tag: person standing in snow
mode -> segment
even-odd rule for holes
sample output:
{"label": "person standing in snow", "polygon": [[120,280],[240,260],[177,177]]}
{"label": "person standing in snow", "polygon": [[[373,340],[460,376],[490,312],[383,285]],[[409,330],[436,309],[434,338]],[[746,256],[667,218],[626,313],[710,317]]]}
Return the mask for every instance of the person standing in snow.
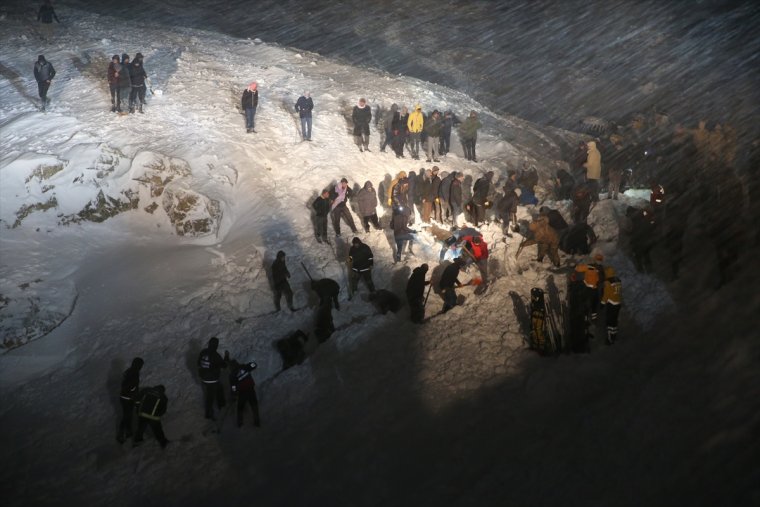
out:
{"label": "person standing in snow", "polygon": [[352,117],[354,128],[353,133],[355,142],[361,152],[366,151],[370,151],[369,148],[370,123],[372,118],[372,112],[370,107],[364,98],[360,98],[357,105],[353,107]]}
{"label": "person standing in snow", "polygon": [[572,195],[572,190],[575,185],[575,181],[572,175],[564,169],[559,169],[556,174],[555,185],[556,183],[556,196],[558,200],[564,200],[571,199]]}
{"label": "person standing in snow", "polygon": [[458,217],[463,211],[463,194],[462,183],[464,180],[464,173],[458,172],[451,182],[450,195],[451,220],[454,226],[458,226]]}
{"label": "person standing in snow", "polygon": [[395,135],[393,127],[394,119],[397,119],[399,114],[398,110],[398,106],[395,102],[391,106],[389,111],[384,114],[383,121],[383,125],[385,136],[380,151],[385,153],[385,150],[388,145],[392,145],[392,141]]}
{"label": "person standing in snow", "polygon": [[440,223],[443,223],[451,218],[451,205],[450,201],[451,193],[451,188],[453,180],[457,177],[457,171],[453,171],[450,173],[442,177],[438,195],[439,201],[441,208],[441,217]]}
{"label": "person standing in snow", "polygon": [[427,162],[439,162],[440,136],[441,138],[442,122],[440,112],[435,110],[429,119],[424,123],[424,129],[427,135]]}
{"label": "person standing in snow", "polygon": [[442,121],[439,152],[441,156],[445,156],[450,150],[450,141],[452,129],[454,125],[458,125],[460,123],[452,111],[448,110],[443,115]]}
{"label": "person standing in snow", "polygon": [[131,90],[129,98],[129,112],[134,114],[135,108],[135,104],[139,101],[139,112],[143,114],[143,105],[145,104],[146,82],[147,74],[143,66],[143,55],[138,52],[129,67],[129,72],[131,84]]}
{"label": "person standing in snow", "polygon": [[391,225],[394,232],[394,238],[397,248],[395,258],[395,262],[400,262],[401,258],[401,254],[404,246],[407,241],[409,242],[408,253],[413,255],[412,247],[414,235],[417,231],[410,229],[407,224],[409,215],[403,212],[398,211],[394,211],[391,222]]}
{"label": "person standing in snow", "polygon": [[246,122],[246,133],[255,133],[255,118],[258,102],[259,95],[257,81],[252,81],[243,93],[241,100],[241,106],[245,116]]}
{"label": "person standing in snow", "polygon": [[117,442],[122,443],[127,439],[132,437],[132,420],[139,390],[140,371],[144,363],[143,359],[139,357],[135,357],[132,361],[131,366],[123,373],[120,394],[120,402],[122,409],[122,416],[117,437]]}
{"label": "person standing in snow", "polygon": [[256,427],[261,427],[258,402],[255,390],[255,383],[251,373],[257,366],[254,361],[245,364],[241,364],[234,360],[230,360],[230,384],[233,395],[237,397],[237,426],[242,428],[243,420],[243,414],[246,403],[250,405],[253,415],[253,425]]}
{"label": "person standing in snow", "polygon": [[[406,133],[407,128],[406,126],[406,122],[408,118],[408,113],[405,118],[400,112],[395,112],[391,121],[391,146],[397,158],[405,158],[404,152],[404,148],[406,141],[407,134]],[[406,112],[406,107],[401,110]]]}
{"label": "person standing in snow", "polygon": [[47,94],[52,80],[55,76],[56,72],[52,64],[45,59],[44,55],[39,55],[37,61],[34,66],[34,75],[38,85],[38,93],[42,103],[41,110],[45,112],[48,101]]}
{"label": "person standing in snow", "polygon": [[607,344],[610,345],[614,344],[618,331],[618,318],[622,302],[622,282],[616,275],[615,270],[609,266],[605,268],[605,278],[602,298],[600,303],[604,306],[605,312],[605,322],[607,329]]}
{"label": "person standing in snow", "polygon": [[413,323],[423,323],[425,311],[424,306],[425,301],[424,296],[425,286],[430,284],[430,281],[426,281],[425,278],[429,268],[428,264],[423,264],[413,270],[406,287],[406,295],[410,310],[410,318]]}
{"label": "person standing in snow", "polygon": [[440,288],[443,293],[444,304],[442,312],[445,313],[457,305],[457,296],[455,288],[463,287],[462,286],[458,279],[459,272],[464,265],[464,261],[461,256],[454,259],[452,263],[445,268],[440,279]]}
{"label": "person standing in snow", "polygon": [[45,0],[45,1],[38,11],[37,21],[42,23],[42,40],[48,40],[52,39],[54,29],[53,20],[60,24],[60,22],[55,12],[50,0]]}
{"label": "person standing in snow", "polygon": [[474,206],[473,221],[475,227],[478,227],[479,224],[486,221],[486,209],[490,208],[493,201],[493,195],[494,191],[493,186],[493,171],[489,171],[476,181],[473,187],[473,195],[472,202]]}
{"label": "person standing in snow", "polygon": [[121,112],[121,75],[124,71],[128,76],[128,71],[124,68],[120,62],[119,55],[113,55],[112,60],[108,68],[107,75],[112,106],[111,112]]}
{"label": "person standing in snow", "polygon": [[131,81],[129,72],[130,62],[130,58],[128,54],[124,53],[121,56],[121,70],[119,74],[119,78],[120,98],[128,103],[131,90]]}
{"label": "person standing in snow", "polygon": [[459,135],[464,151],[465,159],[470,161],[477,162],[476,151],[477,131],[482,127],[482,123],[478,119],[476,111],[471,111],[468,117],[460,126],[459,131]]}
{"label": "person standing in snow", "polygon": [[340,221],[342,217],[355,235],[358,232],[347,204],[348,201],[351,197],[352,192],[348,185],[348,180],[344,177],[335,187],[332,196],[331,212],[333,227],[337,237],[341,237]]}
{"label": "person standing in snow", "polygon": [[277,252],[276,259],[271,266],[274,291],[275,307],[277,312],[281,310],[280,303],[284,293],[288,307],[291,311],[295,311],[293,304],[293,293],[288,281],[290,274],[285,263],[286,253],[281,250]]}
{"label": "person standing in snow", "polygon": [[432,210],[432,217],[439,223],[443,223],[443,218],[441,201],[439,197],[440,189],[442,180],[439,176],[439,169],[436,165],[431,168],[431,177],[430,192],[428,198],[431,204]]}
{"label": "person standing in snow", "polygon": [[312,207],[315,211],[315,218],[316,238],[318,243],[322,243],[323,241],[329,244],[329,241],[327,237],[327,229],[328,215],[331,209],[330,197],[330,193],[329,189],[323,189],[321,195],[312,203]]}
{"label": "person standing in snow", "polygon": [[299,114],[301,125],[302,140],[311,141],[312,121],[312,112],[314,105],[309,91],[305,91],[303,95],[296,101],[295,109]]}
{"label": "person standing in snow", "polygon": [[421,105],[417,104],[415,107],[413,112],[408,115],[407,126],[410,143],[410,149],[413,159],[418,160],[421,141],[421,136],[425,121]]}
{"label": "person standing in snow", "polygon": [[429,224],[432,211],[432,201],[430,197],[432,184],[432,170],[427,168],[424,172],[420,171],[418,190],[418,198],[420,202],[420,212],[423,224]]}
{"label": "person standing in snow", "polygon": [[165,394],[165,387],[161,384],[141,391],[138,412],[138,422],[137,431],[133,443],[133,447],[140,445],[143,440],[143,436],[146,426],[150,426],[155,438],[156,438],[163,449],[168,445],[169,441],[164,434],[160,418],[165,414],[168,404],[168,399]]}
{"label": "person standing in snow", "polygon": [[356,198],[359,211],[361,218],[363,227],[366,233],[370,233],[370,222],[376,230],[381,230],[376,211],[378,203],[377,195],[371,181],[366,181],[363,188],[358,192]]}
{"label": "person standing in snow", "polygon": [[348,255],[348,263],[351,270],[350,274],[351,294],[355,294],[358,289],[359,278],[363,279],[371,293],[375,293],[375,287],[372,278],[373,256],[371,248],[357,237],[354,237]]}
{"label": "person standing in snow", "polygon": [[589,141],[587,144],[587,160],[583,165],[586,169],[586,181],[591,193],[592,202],[597,202],[599,199],[599,180],[601,176],[602,165],[601,164],[601,154],[597,148],[595,141]]}
{"label": "person standing in snow", "polygon": [[223,388],[220,379],[221,369],[226,368],[229,358],[229,353],[225,351],[224,359],[217,351],[219,343],[218,337],[211,337],[207,347],[201,351],[197,362],[199,369],[199,375],[203,385],[205,413],[205,418],[215,420],[213,405],[215,400],[219,409],[225,407],[225,400]]}

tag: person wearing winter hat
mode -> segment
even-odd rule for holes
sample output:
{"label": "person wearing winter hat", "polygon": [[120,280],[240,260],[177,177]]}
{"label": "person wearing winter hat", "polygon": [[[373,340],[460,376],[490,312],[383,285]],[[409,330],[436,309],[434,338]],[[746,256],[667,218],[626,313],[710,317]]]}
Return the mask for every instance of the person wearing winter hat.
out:
{"label": "person wearing winter hat", "polygon": [[111,98],[112,107],[111,108],[111,112],[121,112],[121,93],[120,78],[122,71],[122,64],[121,66],[119,55],[113,55],[112,60],[107,70],[107,76]]}
{"label": "person wearing winter hat", "polygon": [[143,113],[143,107],[145,103],[146,83],[147,74],[143,66],[143,55],[138,52],[132,62],[128,67],[131,84],[131,89],[129,97],[129,112],[134,114],[135,106],[139,100],[139,112]]}
{"label": "person wearing winter hat", "polygon": [[274,291],[274,299],[276,311],[280,312],[280,301],[284,293],[288,307],[292,312],[296,310],[293,305],[293,293],[288,281],[290,274],[285,263],[286,253],[281,250],[277,252],[276,260],[273,263],[271,268]]}
{"label": "person wearing winter hat", "polygon": [[412,113],[410,113],[407,122],[410,144],[410,150],[414,159],[419,159],[419,153],[421,142],[421,136],[425,121],[421,105],[417,104]]}
{"label": "person wearing winter hat", "polygon": [[226,368],[229,360],[229,353],[225,351],[224,359],[217,351],[219,344],[218,338],[214,337],[209,339],[207,348],[203,349],[200,353],[197,361],[199,376],[202,382],[204,394],[205,418],[215,420],[213,407],[215,400],[219,409],[225,406],[224,390],[220,380],[221,369]]}
{"label": "person wearing winter hat", "polygon": [[257,82],[253,80],[244,91],[241,100],[241,106],[245,116],[246,122],[246,133],[255,133],[255,118],[258,102],[259,95]]}
{"label": "person wearing winter hat", "polygon": [[56,72],[52,64],[45,59],[44,55],[39,55],[37,61],[34,66],[34,75],[38,85],[38,92],[42,103],[41,110],[45,112],[48,101],[47,94],[52,80],[55,76]]}
{"label": "person wearing winter hat", "polygon": [[375,292],[375,287],[372,279],[373,253],[369,246],[361,241],[358,237],[354,237],[348,255],[348,265],[351,269],[350,276],[350,285],[349,300],[355,294],[358,288],[359,278],[363,279],[371,293]]}
{"label": "person wearing winter hat", "polygon": [[369,127],[372,117],[371,109],[364,98],[360,98],[357,105],[353,107],[352,115],[352,119],[354,126],[353,133],[355,142],[361,152],[366,151],[370,151],[368,147],[370,131]]}
{"label": "person wearing winter hat", "polygon": [[311,141],[312,119],[312,111],[315,106],[308,90],[296,101],[295,109],[299,114],[301,125],[301,129],[302,139],[306,141]]}

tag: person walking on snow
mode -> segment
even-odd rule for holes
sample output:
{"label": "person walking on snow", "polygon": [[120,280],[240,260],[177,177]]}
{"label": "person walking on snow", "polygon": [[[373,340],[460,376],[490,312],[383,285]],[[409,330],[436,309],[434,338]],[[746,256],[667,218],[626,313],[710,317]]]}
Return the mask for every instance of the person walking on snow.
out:
{"label": "person walking on snow", "polygon": [[107,76],[112,105],[111,112],[121,112],[121,76],[122,72],[129,74],[125,67],[124,69],[120,61],[119,55],[113,55],[112,60],[108,67]]}
{"label": "person walking on snow", "polygon": [[252,81],[243,93],[241,100],[241,104],[246,120],[246,133],[255,133],[255,118],[259,95],[257,81]]}
{"label": "person walking on snow", "polygon": [[38,11],[37,21],[42,23],[42,40],[48,40],[52,39],[54,29],[53,20],[60,24],[60,22],[55,12],[50,0],[45,0],[45,1]]}
{"label": "person walking on snow", "polygon": [[219,409],[223,408],[225,404],[225,400],[223,388],[220,379],[221,369],[226,368],[229,358],[229,353],[225,351],[224,359],[217,351],[219,343],[218,337],[211,337],[207,347],[200,352],[198,360],[199,374],[203,385],[205,413],[205,418],[215,420],[213,407],[215,400]]}
{"label": "person walking on snow", "polygon": [[243,420],[243,415],[246,403],[250,405],[253,415],[253,425],[256,427],[261,427],[258,402],[255,390],[255,383],[251,373],[258,365],[253,361],[246,364],[241,364],[234,360],[230,360],[230,384],[233,395],[237,397],[237,426],[242,428]]}
{"label": "person walking on snow", "polygon": [[290,274],[285,263],[286,253],[281,250],[277,252],[276,258],[272,265],[272,277],[274,289],[275,309],[279,312],[281,308],[280,303],[284,293],[288,307],[292,311],[296,310],[293,305],[293,293],[288,281]]}
{"label": "person walking on snow", "polygon": [[373,256],[371,248],[357,237],[354,237],[348,255],[348,260],[351,271],[350,275],[351,293],[348,295],[355,294],[358,288],[359,278],[363,279],[371,293],[375,293],[375,287],[372,278]]}
{"label": "person walking on snow", "polygon": [[299,114],[301,125],[302,140],[311,141],[312,121],[312,112],[314,105],[309,91],[305,91],[303,95],[296,101],[295,109]]}
{"label": "person walking on snow", "polygon": [[135,105],[139,99],[139,112],[143,114],[143,105],[145,104],[146,82],[147,74],[143,66],[143,55],[138,52],[129,67],[129,72],[131,84],[131,90],[129,98],[129,112],[134,113],[135,109]]}
{"label": "person walking on snow", "polygon": [[370,106],[366,103],[366,99],[360,98],[357,105],[353,107],[352,117],[354,128],[353,133],[355,142],[361,152],[366,151],[370,151],[369,148],[370,123],[372,118],[372,114]]}
{"label": "person walking on snow", "polygon": [[44,55],[39,55],[37,61],[34,66],[34,75],[38,85],[38,93],[42,103],[41,110],[45,112],[48,101],[47,94],[52,80],[55,76],[56,72],[52,64],[45,59]]}
{"label": "person walking on snow", "polygon": [[362,222],[363,227],[366,233],[370,233],[370,222],[376,230],[381,230],[376,211],[378,203],[377,194],[371,182],[372,181],[366,181],[363,188],[358,192],[356,198],[358,207]]}
{"label": "person walking on snow", "polygon": [[315,211],[315,218],[316,238],[318,243],[322,243],[323,241],[329,244],[329,241],[327,237],[327,229],[328,215],[331,209],[330,197],[330,193],[329,189],[323,189],[321,195],[312,203],[312,207]]}
{"label": "person walking on snow", "polygon": [[355,235],[358,232],[347,204],[348,201],[351,197],[352,192],[348,185],[348,180],[344,177],[335,187],[332,197],[331,212],[333,227],[337,237],[341,237],[340,221],[342,217]]}
{"label": "person walking on snow", "polygon": [[168,404],[168,399],[165,394],[165,388],[162,384],[143,390],[140,395],[137,432],[133,441],[133,447],[140,445],[143,440],[143,436],[146,426],[150,426],[155,438],[156,438],[163,449],[168,445],[169,441],[164,434],[160,418],[165,414]]}
{"label": "person walking on snow", "polygon": [[122,416],[117,437],[117,442],[122,443],[127,439],[132,437],[132,421],[139,391],[140,371],[144,363],[143,359],[139,357],[135,357],[132,361],[131,366],[123,373],[120,394],[120,402],[122,409]]}

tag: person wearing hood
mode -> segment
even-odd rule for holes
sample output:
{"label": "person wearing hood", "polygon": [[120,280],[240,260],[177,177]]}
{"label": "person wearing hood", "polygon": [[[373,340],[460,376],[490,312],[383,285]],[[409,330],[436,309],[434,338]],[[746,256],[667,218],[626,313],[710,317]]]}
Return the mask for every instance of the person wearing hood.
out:
{"label": "person wearing hood", "polygon": [[45,0],[45,1],[38,11],[37,21],[42,23],[43,40],[49,40],[52,38],[54,29],[53,20],[60,24],[60,20],[58,19],[51,2],[51,0]]}
{"label": "person wearing hood", "polygon": [[138,421],[137,431],[133,443],[133,447],[140,445],[143,440],[143,435],[147,426],[150,426],[155,438],[159,443],[162,449],[166,447],[170,441],[165,436],[161,422],[161,417],[165,414],[168,404],[168,399],[165,393],[165,386],[161,385],[147,388],[140,392],[139,400]]}
{"label": "person wearing hood", "polygon": [[218,338],[214,337],[209,339],[208,346],[200,352],[197,363],[199,376],[202,382],[204,394],[205,418],[213,420],[215,419],[213,407],[215,400],[219,409],[223,408],[225,404],[224,390],[220,381],[221,369],[226,368],[229,358],[229,353],[225,351],[224,359],[217,351],[219,343]]}
{"label": "person wearing hood", "polygon": [[476,151],[477,131],[482,127],[482,123],[478,120],[477,111],[471,111],[467,119],[461,124],[458,132],[464,151],[465,159],[470,161],[477,162]]}
{"label": "person wearing hood", "polygon": [[252,375],[252,371],[257,368],[256,362],[252,361],[242,364],[233,359],[230,362],[230,374],[229,379],[232,393],[237,396],[237,424],[238,428],[242,427],[245,405],[248,404],[251,408],[253,415],[253,424],[256,428],[261,426],[258,401],[255,389],[255,382]]}
{"label": "person wearing hood", "polygon": [[587,144],[587,160],[583,165],[586,169],[586,181],[591,192],[591,197],[593,202],[597,202],[599,198],[599,180],[601,176],[601,171],[602,167],[601,162],[601,154],[597,148],[595,141],[589,141]]}
{"label": "person wearing hood", "polygon": [[120,394],[120,402],[122,409],[122,416],[117,437],[117,442],[122,443],[127,439],[132,437],[132,427],[135,405],[139,391],[140,371],[144,363],[143,359],[139,357],[135,357],[132,361],[131,366],[123,372]]}
{"label": "person wearing hood", "polygon": [[129,72],[131,84],[131,90],[129,98],[129,112],[134,113],[136,104],[139,99],[139,112],[143,114],[143,105],[145,104],[146,82],[147,74],[143,66],[143,55],[138,52],[129,67]]}
{"label": "person wearing hood", "polygon": [[300,115],[302,139],[306,141],[311,141],[312,121],[312,112],[314,105],[309,91],[305,91],[303,95],[296,101],[295,109]]}
{"label": "person wearing hood", "polygon": [[359,212],[360,213],[363,227],[366,233],[370,233],[370,222],[376,230],[381,230],[376,211],[378,203],[377,194],[371,182],[372,181],[366,181],[363,188],[357,193],[356,199]]}
{"label": "person wearing hood", "polygon": [[415,160],[419,159],[419,152],[421,141],[421,133],[422,133],[425,121],[422,111],[421,105],[417,104],[415,107],[413,112],[409,114],[409,117],[407,121],[407,125],[410,141],[410,145],[412,156]]}
{"label": "person wearing hood", "polygon": [[425,122],[424,129],[427,135],[427,162],[439,162],[438,155],[439,157],[439,148],[442,125],[440,113],[436,110],[432,114],[430,118]]}
{"label": "person wearing hood", "polygon": [[288,281],[290,274],[285,262],[286,253],[281,250],[277,252],[276,259],[273,263],[271,268],[274,291],[275,308],[278,313],[281,309],[280,304],[283,293],[285,296],[288,307],[291,311],[295,311],[293,303],[293,293]]}
{"label": "person wearing hood", "polygon": [[369,246],[361,241],[358,237],[354,237],[348,253],[348,265],[350,268],[350,280],[351,290],[349,293],[349,299],[351,299],[351,295],[356,294],[358,287],[359,279],[363,279],[371,293],[375,293],[375,287],[372,279],[373,257],[373,252]]}
{"label": "person wearing hood", "polygon": [[389,111],[384,115],[383,124],[385,135],[380,151],[385,153],[385,149],[388,145],[392,146],[392,142],[395,136],[393,127],[394,121],[398,119],[399,112],[397,103],[393,103],[391,106]]}
{"label": "person wearing hood", "polygon": [[107,76],[112,105],[111,112],[121,112],[121,76],[122,72],[128,75],[128,71],[124,68],[120,62],[119,55],[113,55],[111,63],[109,65],[107,72]]}
{"label": "person wearing hood", "polygon": [[372,117],[372,112],[370,107],[367,103],[365,98],[360,98],[357,105],[353,107],[352,118],[354,126],[353,133],[355,142],[361,152],[366,151],[370,151],[368,145],[369,145],[370,125]]}
{"label": "person wearing hood", "polygon": [[47,93],[52,80],[55,76],[56,72],[52,64],[45,59],[44,55],[39,55],[37,61],[34,66],[34,76],[38,85],[38,92],[42,103],[41,110],[45,111],[48,102]]}
{"label": "person wearing hood", "polygon": [[243,93],[241,101],[241,105],[246,119],[246,133],[255,133],[255,118],[259,95],[257,81],[252,81]]}

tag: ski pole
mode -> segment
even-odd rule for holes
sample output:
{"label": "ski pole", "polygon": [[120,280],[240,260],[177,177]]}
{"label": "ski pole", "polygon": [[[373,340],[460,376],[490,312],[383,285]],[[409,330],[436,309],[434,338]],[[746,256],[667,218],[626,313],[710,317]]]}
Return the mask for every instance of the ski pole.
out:
{"label": "ski pole", "polygon": [[306,273],[308,277],[312,282],[314,281],[304,263],[302,262],[300,263],[302,267]]}

